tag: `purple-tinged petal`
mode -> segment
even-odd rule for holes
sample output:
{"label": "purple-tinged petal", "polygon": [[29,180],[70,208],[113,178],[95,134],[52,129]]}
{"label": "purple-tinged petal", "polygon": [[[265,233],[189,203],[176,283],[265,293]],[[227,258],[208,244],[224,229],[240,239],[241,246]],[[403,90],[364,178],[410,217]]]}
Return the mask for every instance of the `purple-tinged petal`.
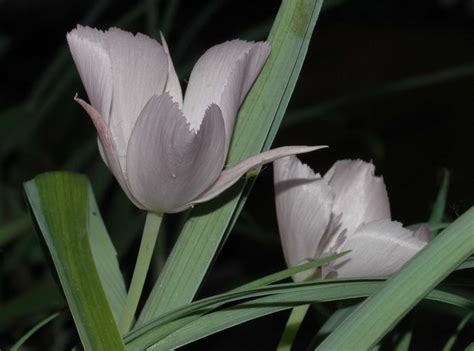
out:
{"label": "purple-tinged petal", "polygon": [[432,239],[432,235],[430,231],[428,226],[426,224],[423,224],[415,231],[414,235],[419,239],[427,243],[431,241]]}
{"label": "purple-tinged petal", "polygon": [[376,177],[374,174],[375,168],[373,164],[358,160],[343,160],[336,162],[324,177],[335,194],[335,199],[333,211],[336,215],[342,214],[341,221],[341,230],[347,229],[346,235],[349,236],[362,224],[383,219],[391,219],[390,208],[387,191],[382,177]]}
{"label": "purple-tinged petal", "polygon": [[89,115],[97,131],[100,151],[104,160],[126,194],[133,203],[139,208],[143,208],[139,201],[133,196],[128,186],[123,172],[119,160],[113,140],[109,132],[109,130],[104,120],[93,106],[89,105],[83,100],[79,98],[74,98],[84,109]]}
{"label": "purple-tinged petal", "polygon": [[342,251],[351,250],[351,252],[336,260],[332,264],[337,271],[338,278],[388,276],[399,270],[401,267],[426,245],[426,242],[417,238],[412,231],[403,228],[402,223],[391,221],[386,219],[365,224],[359,227],[352,235],[348,237],[339,250]]}
{"label": "purple-tinged petal", "polygon": [[164,91],[168,73],[168,57],[160,44],[147,36],[139,33],[135,35],[117,28],[112,28],[104,33],[102,39],[109,53],[112,64],[113,84],[113,92],[111,116],[109,124],[122,165],[124,165],[125,156],[127,151],[127,145],[136,121],[145,105],[153,95],[161,95]]}
{"label": "purple-tinged petal", "polygon": [[173,64],[169,49],[165,38],[160,31],[161,40],[164,50],[168,58],[168,77],[165,88],[165,92],[168,92],[172,97],[174,101],[178,104],[179,108],[182,108],[183,102],[183,98],[181,86]]}
{"label": "purple-tinged petal", "polygon": [[314,151],[325,147],[327,146],[316,146],[312,147],[306,146],[289,146],[287,147],[282,147],[274,149],[258,154],[238,163],[230,168],[224,170],[215,183],[197,198],[192,201],[193,204],[205,202],[217,196],[224,191],[237,182],[241,176],[242,176],[251,169],[264,164],[272,162],[282,157]]}
{"label": "purple-tinged petal", "polygon": [[263,42],[248,42],[240,40],[235,40],[212,47],[197,62],[191,74],[185,96],[183,110],[184,114],[190,119],[193,128],[199,125],[209,104],[215,103],[221,108],[225,124],[227,143],[228,145],[231,138],[237,111],[254,81],[258,75],[270,52],[270,46]]}
{"label": "purple-tinged petal", "polygon": [[[287,264],[291,267],[316,258],[321,239],[329,224],[334,198],[330,188],[326,182],[319,174],[315,174],[311,168],[300,162],[296,156],[290,156],[274,161],[274,176],[276,211],[279,229],[284,253]],[[313,272],[303,272],[293,278],[298,281],[306,279]]]}
{"label": "purple-tinged petal", "polygon": [[198,132],[191,130],[184,116],[178,106],[167,93],[151,98],[142,111],[132,133],[127,152],[127,178],[131,190],[136,197],[147,209],[166,213],[175,212],[190,202],[212,184],[220,174],[225,160],[225,132],[221,112],[217,105],[211,105],[205,113],[205,117]]}
{"label": "purple-tinged petal", "polygon": [[100,39],[103,33],[90,27],[79,27],[67,34],[67,40],[72,56],[89,99],[90,103],[99,114],[108,123],[113,91],[112,84],[112,65],[107,51],[101,44]]}
{"label": "purple-tinged petal", "polygon": [[[124,166],[127,143],[136,120],[147,101],[154,95],[163,93],[167,81],[168,71],[168,57],[160,43],[140,33],[134,34],[113,27],[106,32],[80,25],[68,34],[68,41],[76,63],[92,104],[106,120],[110,129],[110,133],[114,140],[122,167]],[[99,105],[95,96],[101,93],[105,96],[103,105]],[[92,71],[92,73],[86,76],[85,71]],[[108,67],[109,73],[104,67]],[[108,101],[108,105],[104,102]]]}

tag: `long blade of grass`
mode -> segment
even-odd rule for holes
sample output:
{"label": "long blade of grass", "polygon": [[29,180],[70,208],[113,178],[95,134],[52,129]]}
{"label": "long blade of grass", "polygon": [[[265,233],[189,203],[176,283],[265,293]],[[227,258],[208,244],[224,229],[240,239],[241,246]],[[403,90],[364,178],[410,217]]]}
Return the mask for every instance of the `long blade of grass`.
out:
{"label": "long blade of grass", "polygon": [[[161,339],[155,338],[160,332],[160,326],[139,329],[124,338],[129,351],[148,349],[159,350],[168,350],[173,349],[242,323],[271,314],[298,306],[312,303],[366,297],[380,290],[384,282],[373,280],[374,281],[363,280],[361,281],[336,281],[320,283],[291,284],[281,285],[281,288],[275,287],[272,295],[261,297],[257,294],[249,294],[249,296],[257,296],[257,298],[224,308],[204,315],[172,333],[166,337]],[[469,299],[456,294],[443,291],[435,290],[425,297],[429,299],[454,305],[471,310],[474,308],[474,303]]]}
{"label": "long blade of grass", "polygon": [[405,266],[388,280],[381,290],[367,299],[332,333],[328,336],[318,348],[320,350],[370,349],[408,312],[445,277],[470,255],[474,249],[474,208],[471,208],[440,234]]}
{"label": "long blade of grass", "polygon": [[[318,0],[285,0],[282,4],[269,37],[269,41],[272,47],[272,52],[267,62],[240,111],[233,137],[227,162],[233,164],[270,146],[271,142],[268,136],[277,126],[283,115],[297,79],[322,2]],[[203,211],[187,221],[149,298],[136,325],[142,325],[153,318],[174,308],[192,301],[225,236],[229,231],[232,216],[236,217],[241,189],[234,188],[234,191],[226,192],[227,199],[222,196],[218,199],[201,207]]]}
{"label": "long blade of grass", "polygon": [[61,314],[58,312],[49,316],[41,321],[33,327],[24,335],[11,347],[10,351],[19,351],[20,349],[27,340],[40,329],[47,324],[59,316]]}
{"label": "long blade of grass", "polygon": [[453,350],[453,346],[454,346],[460,334],[467,324],[473,317],[474,312],[470,312],[466,314],[466,315],[461,321],[453,334],[448,340],[444,347],[443,346],[443,351],[448,351]]}
{"label": "long blade of grass", "polygon": [[[445,170],[444,173],[442,183],[435,202],[433,208],[428,224],[429,223],[430,226],[434,226],[439,224],[443,222],[445,211],[448,194],[449,186],[450,174],[448,170]],[[435,236],[438,234],[439,230],[432,230],[432,234]]]}
{"label": "long blade of grass", "polygon": [[[86,177],[71,173],[54,172],[38,176],[25,184],[25,192],[38,227],[40,236],[43,240],[47,249],[46,253],[52,260],[83,345],[86,350],[125,350],[121,339],[107,295],[104,289],[108,284],[101,281],[104,271],[94,258],[91,246],[94,242],[89,238],[101,234],[99,230],[90,235],[90,230],[101,226],[98,213],[91,215],[91,209],[90,186]],[[100,254],[111,254],[111,249]],[[107,248],[105,243],[101,248]]]}
{"label": "long blade of grass", "polygon": [[162,338],[200,317],[201,315],[219,307],[228,302],[248,297],[252,294],[268,294],[274,292],[277,287],[273,286],[268,289],[258,289],[268,285],[288,278],[296,274],[309,269],[315,269],[347,253],[347,251],[339,254],[311,261],[307,263],[283,270],[258,279],[238,287],[226,293],[214,296],[189,304],[166,313],[162,315],[151,323],[147,323],[145,327],[139,328],[141,333],[157,325],[162,325],[158,333],[153,336],[156,338]]}

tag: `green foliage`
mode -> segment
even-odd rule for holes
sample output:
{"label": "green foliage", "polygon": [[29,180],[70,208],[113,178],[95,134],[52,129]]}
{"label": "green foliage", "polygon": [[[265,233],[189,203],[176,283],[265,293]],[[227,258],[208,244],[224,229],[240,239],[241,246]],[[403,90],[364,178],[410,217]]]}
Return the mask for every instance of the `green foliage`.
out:
{"label": "green foliage", "polygon": [[473,207],[441,233],[396,274],[391,277],[377,293],[371,296],[358,307],[355,312],[342,322],[336,330],[330,334],[318,348],[320,350],[370,349],[407,313],[425,296],[474,251],[474,209]]}
{"label": "green foliage", "polygon": [[[259,77],[255,83],[240,110],[229,153],[227,163],[232,164],[270,147],[295,86],[322,3],[318,0],[306,0],[290,1],[286,0],[282,3],[268,40],[272,48],[272,52]],[[233,193],[232,198],[225,201],[222,197],[204,207],[207,213],[199,214],[187,221],[139,318],[137,325],[142,325],[153,318],[184,304],[189,303],[193,298],[213,260],[220,246],[231,229],[243,205],[245,198],[240,190]]]}
{"label": "green foliage", "polygon": [[39,230],[40,235],[48,250],[46,254],[51,258],[73,317],[83,345],[86,350],[119,350],[124,349],[114,318],[113,311],[119,311],[124,296],[123,291],[124,287],[113,248],[100,218],[91,189],[86,177],[77,174],[56,172],[43,174],[25,184],[25,191]]}
{"label": "green foliage", "polygon": [[[309,303],[351,299],[369,296],[380,290],[385,282],[375,279],[330,280],[302,283],[279,284],[236,293],[232,292],[192,303],[187,306],[179,308],[169,314],[171,319],[179,318],[185,320],[185,326],[181,325],[168,335],[163,335],[163,329],[167,328],[168,319],[164,316],[134,330],[124,338],[128,350],[140,350],[152,346],[157,350],[168,350],[173,349],[242,323],[274,313]],[[458,306],[470,310],[474,310],[474,304],[470,299],[457,294],[443,291],[435,290],[428,294],[426,298]],[[241,300],[245,301],[224,308],[215,310],[209,309],[215,301],[222,303],[237,302]],[[188,318],[197,313],[203,314],[198,318]]]}
{"label": "green foliage", "polygon": [[41,321],[32,328],[23,336],[11,347],[10,351],[19,351],[20,349],[23,345],[34,333],[47,324],[59,316],[60,314],[61,313],[57,312],[48,317]]}

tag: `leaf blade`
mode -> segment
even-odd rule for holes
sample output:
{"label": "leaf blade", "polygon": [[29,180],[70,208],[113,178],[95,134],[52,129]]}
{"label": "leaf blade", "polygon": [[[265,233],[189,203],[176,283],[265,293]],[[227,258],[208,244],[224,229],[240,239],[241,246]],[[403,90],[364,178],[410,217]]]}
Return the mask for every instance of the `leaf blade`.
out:
{"label": "leaf blade", "polygon": [[341,323],[339,327],[324,340],[317,350],[328,350],[352,348],[357,349],[370,349],[413,307],[446,276],[458,266],[467,257],[474,251],[474,208],[471,208],[441,233],[396,274],[391,277],[377,294],[373,295],[365,301],[346,319]]}
{"label": "leaf blade", "polygon": [[[231,165],[270,147],[277,128],[285,111],[304,58],[311,35],[322,4],[322,0],[284,0],[282,4],[269,37],[272,48],[272,52],[259,77],[252,88],[239,113],[227,161]],[[245,198],[241,201],[242,188],[236,187],[211,203],[203,206],[204,211],[187,221],[149,298],[137,322],[138,327],[159,315],[192,301],[206,273],[234,222],[243,205]],[[221,204],[215,211],[216,204]]]}
{"label": "leaf blade", "polygon": [[87,177],[71,173],[54,172],[40,175],[24,185],[26,195],[31,209],[54,265],[85,350],[124,350],[124,346],[119,334],[117,327],[92,256],[88,236],[88,210],[89,206]]}

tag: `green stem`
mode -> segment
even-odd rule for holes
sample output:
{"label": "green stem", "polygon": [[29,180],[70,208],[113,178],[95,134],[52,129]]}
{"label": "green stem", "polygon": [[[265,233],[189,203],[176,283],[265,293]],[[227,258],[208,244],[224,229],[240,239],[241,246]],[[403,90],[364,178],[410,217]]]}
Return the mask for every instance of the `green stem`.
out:
{"label": "green stem", "polygon": [[162,220],[162,214],[150,212],[147,215],[137,259],[130,286],[126,302],[119,324],[119,329],[122,335],[126,333],[130,330],[141,295],[150,264]]}
{"label": "green stem", "polygon": [[307,312],[310,305],[302,305],[293,308],[288,319],[285,329],[280,340],[280,342],[277,348],[277,351],[290,351],[292,347],[293,342],[297,334],[301,324]]}

